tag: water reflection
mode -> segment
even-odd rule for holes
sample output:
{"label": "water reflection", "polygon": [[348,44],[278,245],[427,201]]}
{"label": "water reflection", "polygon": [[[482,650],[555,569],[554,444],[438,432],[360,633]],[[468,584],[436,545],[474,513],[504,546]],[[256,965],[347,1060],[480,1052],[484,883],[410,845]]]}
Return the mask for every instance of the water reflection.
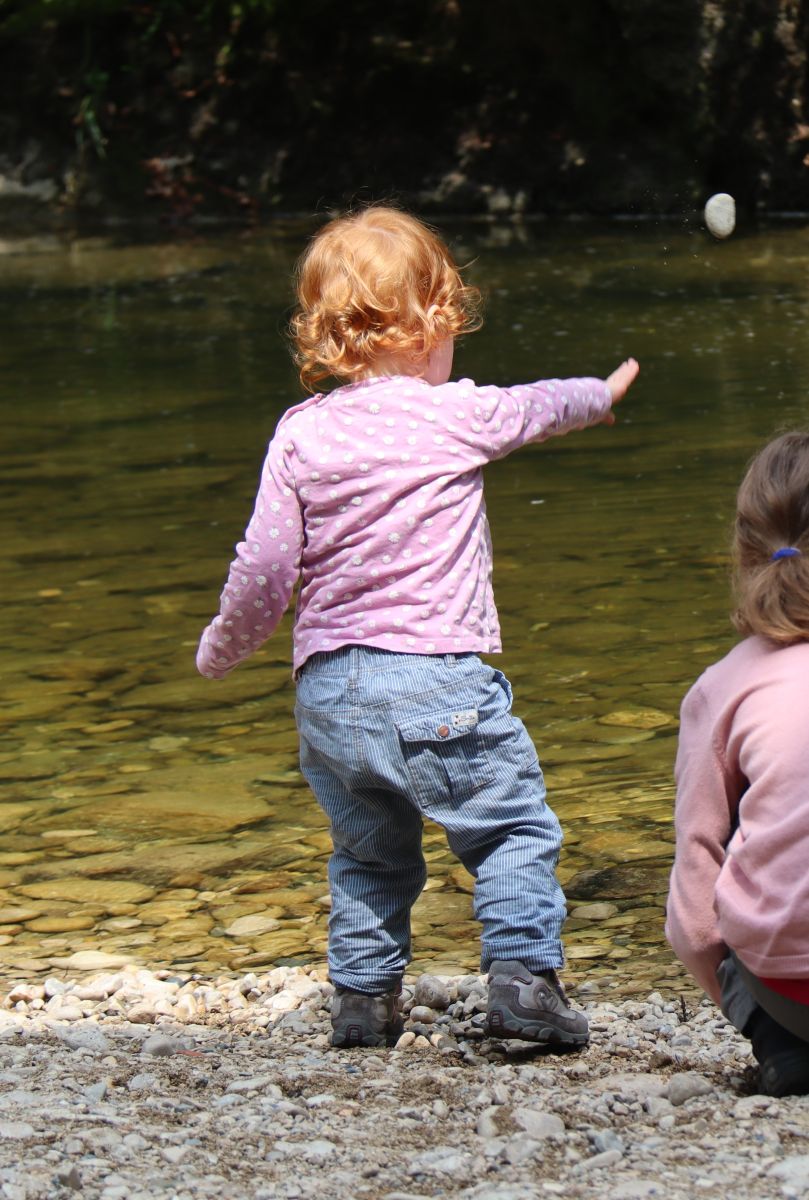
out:
{"label": "water reflection", "polygon": [[[287,624],[256,658],[218,686],[195,677],[192,654],[250,508],[264,447],[282,410],[300,396],[280,335],[290,297],[289,275],[306,228],[291,222],[261,236],[207,238],[172,244],[121,245],[108,241],[0,244],[4,395],[1,496],[6,514],[0,768],[0,972],[9,977],[126,960],[204,971],[258,969],[273,962],[321,958],[325,944],[327,833],[297,770]],[[630,352],[642,361],[643,377],[621,409],[619,424],[533,448],[488,469],[487,486],[506,654],[498,661],[515,683],[516,707],[536,738],[552,799],[567,833],[561,868],[570,898],[570,976],[593,986],[611,981],[624,993],[684,985],[663,943],[661,906],[671,849],[671,773],[679,699],[697,672],[729,646],[726,544],[735,488],[747,458],[777,428],[805,424],[809,231],[784,227],[717,245],[694,231],[654,226],[529,225],[521,229],[468,224],[449,231],[489,298],[487,325],[458,352],[458,369],[484,382],[581,373],[603,374]],[[478,942],[466,877],[435,828],[426,829],[430,881],[414,919],[418,968],[475,969]]]}

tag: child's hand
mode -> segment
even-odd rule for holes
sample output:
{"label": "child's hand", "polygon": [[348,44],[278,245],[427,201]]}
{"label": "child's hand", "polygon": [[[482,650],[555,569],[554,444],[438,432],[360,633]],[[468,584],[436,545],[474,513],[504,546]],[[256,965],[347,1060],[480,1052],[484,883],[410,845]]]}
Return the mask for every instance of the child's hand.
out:
{"label": "child's hand", "polygon": [[[605,382],[611,394],[613,405],[621,400],[639,373],[639,365],[635,359],[628,359],[606,378]],[[611,410],[605,417],[603,423],[610,425],[615,424],[615,417]]]}
{"label": "child's hand", "polygon": [[605,382],[611,393],[613,405],[621,400],[638,375],[640,368],[636,359],[630,358],[623,363],[613,372],[607,378]]}

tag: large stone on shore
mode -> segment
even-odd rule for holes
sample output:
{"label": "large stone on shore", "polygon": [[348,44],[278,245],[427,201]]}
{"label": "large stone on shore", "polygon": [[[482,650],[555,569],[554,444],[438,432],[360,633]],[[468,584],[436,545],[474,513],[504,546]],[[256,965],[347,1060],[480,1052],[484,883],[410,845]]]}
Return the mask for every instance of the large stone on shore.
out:
{"label": "large stone on shore", "polygon": [[540,1140],[563,1137],[565,1132],[565,1126],[563,1121],[558,1115],[523,1106],[514,1108],[512,1116],[516,1124],[532,1138]]}
{"label": "large stone on shore", "polygon": [[446,1010],[451,1002],[450,990],[445,982],[433,975],[424,973],[420,976],[416,984],[414,994],[414,1007],[424,1005],[431,1009]]}
{"label": "large stone on shore", "polygon": [[713,1089],[711,1083],[701,1075],[694,1072],[682,1072],[671,1076],[667,1092],[667,1097],[670,1103],[675,1106],[680,1106],[690,1099],[700,1096],[709,1094]]}
{"label": "large stone on shore", "polygon": [[0,1119],[0,1141],[9,1140],[23,1140],[35,1137],[35,1127],[28,1122]]}

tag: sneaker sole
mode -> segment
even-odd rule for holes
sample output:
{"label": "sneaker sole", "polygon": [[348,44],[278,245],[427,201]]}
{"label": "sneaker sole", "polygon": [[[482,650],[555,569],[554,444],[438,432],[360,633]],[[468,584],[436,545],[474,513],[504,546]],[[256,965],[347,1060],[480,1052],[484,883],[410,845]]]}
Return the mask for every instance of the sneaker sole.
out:
{"label": "sneaker sole", "polygon": [[367,1048],[382,1047],[389,1044],[386,1035],[379,1035],[367,1032],[360,1027],[352,1025],[347,1028],[333,1031],[331,1037],[331,1046],[338,1048]]}
{"label": "sneaker sole", "polygon": [[530,1021],[516,1015],[506,1008],[499,1008],[491,1010],[487,1017],[487,1032],[489,1036],[501,1039],[519,1039],[533,1042],[538,1044],[578,1046],[586,1045],[589,1040],[589,1031],[581,1033],[560,1029],[542,1020]]}
{"label": "sneaker sole", "polygon": [[403,1032],[403,1027],[385,1033],[376,1033],[357,1023],[351,1023],[332,1030],[330,1045],[335,1048],[368,1048],[393,1047]]}

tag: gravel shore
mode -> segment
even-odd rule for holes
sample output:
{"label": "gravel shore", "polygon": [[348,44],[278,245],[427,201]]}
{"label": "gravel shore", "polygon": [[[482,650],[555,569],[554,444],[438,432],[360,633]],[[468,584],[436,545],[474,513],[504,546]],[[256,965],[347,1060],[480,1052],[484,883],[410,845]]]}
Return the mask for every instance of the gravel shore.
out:
{"label": "gravel shore", "polygon": [[366,1198],[370,1200],[533,1200],[550,1196],[623,1200],[647,1197],[733,1196],[737,1200],[809,1195],[809,1097],[774,1100],[760,1095],[748,1045],[709,1002],[652,994],[642,1001],[579,998],[592,1020],[592,1044],[582,1051],[553,1056],[525,1043],[499,1043],[484,1038],[485,981],[476,976],[413,978],[407,988],[408,1028],[392,1050],[336,1051],[328,1046],[330,987],[321,968],[279,967],[264,974],[208,980],[135,969],[14,985],[0,1006],[0,1196],[15,1200],[77,1195],[95,1200],[274,1200]]}

